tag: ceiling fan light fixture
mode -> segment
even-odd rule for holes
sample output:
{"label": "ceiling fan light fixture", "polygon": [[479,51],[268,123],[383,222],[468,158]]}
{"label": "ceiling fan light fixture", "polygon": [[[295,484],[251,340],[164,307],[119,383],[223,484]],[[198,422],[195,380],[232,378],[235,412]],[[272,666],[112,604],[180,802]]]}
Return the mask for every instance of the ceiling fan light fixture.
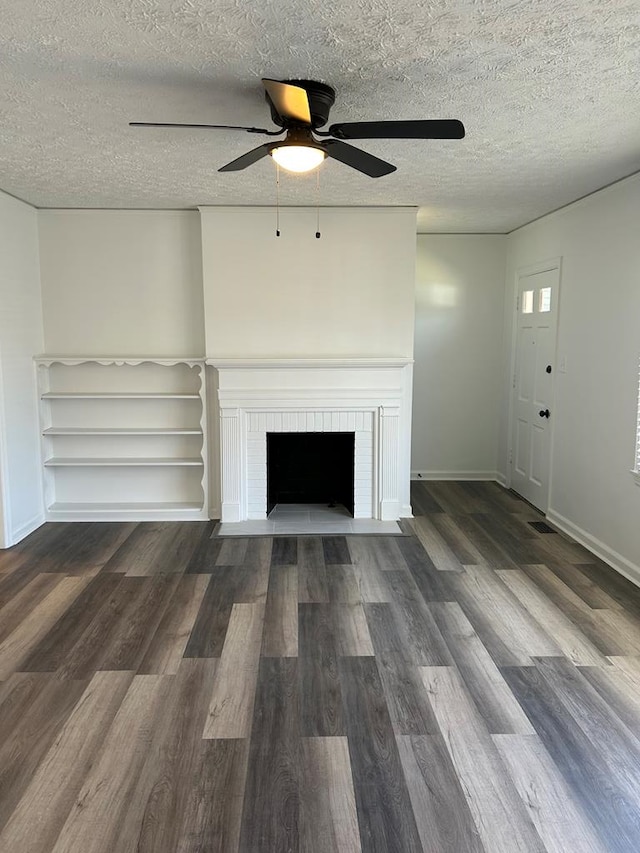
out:
{"label": "ceiling fan light fixture", "polygon": [[325,151],[320,147],[312,146],[305,144],[289,144],[276,144],[269,152],[277,164],[284,169],[288,171],[301,174],[309,172],[319,167],[326,157]]}
{"label": "ceiling fan light fixture", "polygon": [[[280,81],[264,77],[262,81],[272,118],[277,130],[243,126],[141,122],[129,122],[136,126],[167,127],[201,129],[235,130],[271,136],[287,135],[284,140],[260,145],[219,168],[220,173],[241,171],[269,155],[284,169],[293,173],[303,174],[317,170],[325,158],[330,158],[372,178],[378,178],[396,171],[395,166],[361,149],[348,144],[343,140],[360,139],[462,139],[465,135],[464,125],[458,119],[345,122],[331,125],[327,131],[316,130],[328,122],[329,112],[335,100],[335,91],[328,85],[313,80],[298,80]],[[329,139],[320,143],[314,136],[314,132]]]}

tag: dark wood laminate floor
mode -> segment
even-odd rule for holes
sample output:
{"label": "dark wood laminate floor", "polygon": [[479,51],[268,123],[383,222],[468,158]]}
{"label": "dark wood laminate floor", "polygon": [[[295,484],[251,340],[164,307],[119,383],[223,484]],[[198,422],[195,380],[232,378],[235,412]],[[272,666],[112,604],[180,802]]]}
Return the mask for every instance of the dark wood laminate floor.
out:
{"label": "dark wood laminate floor", "polygon": [[9,853],[325,853],[332,851],[460,853],[636,853],[640,848],[640,590],[548,526],[529,505],[492,483],[414,483],[414,520],[405,523],[404,537],[211,538],[213,524],[49,524],[0,557],[0,850]]}

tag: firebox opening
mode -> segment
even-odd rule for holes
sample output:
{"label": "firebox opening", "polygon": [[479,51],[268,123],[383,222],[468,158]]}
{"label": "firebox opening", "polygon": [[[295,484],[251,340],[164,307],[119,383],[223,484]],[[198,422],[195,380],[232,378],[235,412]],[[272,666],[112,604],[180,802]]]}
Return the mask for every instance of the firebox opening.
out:
{"label": "firebox opening", "polygon": [[355,432],[287,433],[267,433],[267,515],[271,512],[276,504],[304,504],[343,505],[352,517],[354,513],[354,458]]}

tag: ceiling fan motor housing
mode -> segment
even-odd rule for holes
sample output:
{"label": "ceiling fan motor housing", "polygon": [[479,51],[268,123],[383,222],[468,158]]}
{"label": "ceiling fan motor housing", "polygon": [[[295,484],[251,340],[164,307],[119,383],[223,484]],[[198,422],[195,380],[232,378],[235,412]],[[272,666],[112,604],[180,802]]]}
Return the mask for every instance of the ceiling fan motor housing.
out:
{"label": "ceiling fan motor housing", "polygon": [[[306,91],[311,115],[311,125],[313,129],[323,126],[328,120],[330,111],[335,101],[335,92],[333,88],[323,83],[307,80],[287,80],[281,82],[300,87]],[[276,111],[268,96],[266,98],[270,108],[272,120],[279,126],[284,127],[290,126],[291,122],[286,122]]]}

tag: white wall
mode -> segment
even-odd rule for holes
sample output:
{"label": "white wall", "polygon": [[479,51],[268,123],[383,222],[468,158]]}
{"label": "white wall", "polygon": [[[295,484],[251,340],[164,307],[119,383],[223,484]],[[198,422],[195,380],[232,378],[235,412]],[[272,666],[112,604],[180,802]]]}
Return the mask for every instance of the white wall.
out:
{"label": "white wall", "polygon": [[205,208],[201,209],[207,350],[208,357],[269,357],[412,356],[414,325],[415,208],[330,208],[321,210],[321,238],[316,240],[316,210],[308,208],[284,208],[280,215],[282,237],[275,237],[275,211],[270,208]]}
{"label": "white wall", "polygon": [[[633,467],[640,349],[640,176],[635,176],[513,233],[508,239],[506,338],[505,363],[511,350],[514,286],[517,269],[555,257],[562,257],[558,342],[558,360],[566,358],[566,373],[556,372],[556,397],[553,413],[552,474],[548,517],[640,583],[640,491],[629,471]],[[503,407],[500,437],[500,467],[507,475],[508,407]]]}
{"label": "white wall", "polygon": [[417,235],[416,300],[412,448],[412,477],[465,479],[494,477],[497,467],[497,437],[502,388],[504,275],[506,256],[506,238],[500,235]]}
{"label": "white wall", "polygon": [[37,213],[34,208],[0,192],[0,547],[10,547],[42,523],[43,516],[37,408],[33,356],[42,351],[43,343],[37,225]]}
{"label": "white wall", "polygon": [[[416,210],[412,208],[322,208],[320,221],[321,239],[316,238],[316,208],[285,208],[280,211],[281,237],[275,237],[276,211],[272,208],[224,208],[201,208],[206,347],[208,358],[413,357]],[[401,503],[408,514],[411,428],[411,389],[407,389],[401,419]],[[212,398],[209,423],[217,422],[218,413]],[[214,485],[219,477],[213,469],[211,481]],[[212,464],[217,464],[217,453],[211,453]]]}
{"label": "white wall", "polygon": [[123,355],[204,356],[204,335],[199,215],[194,211],[54,211],[39,212],[45,345],[47,353],[71,355]]}

